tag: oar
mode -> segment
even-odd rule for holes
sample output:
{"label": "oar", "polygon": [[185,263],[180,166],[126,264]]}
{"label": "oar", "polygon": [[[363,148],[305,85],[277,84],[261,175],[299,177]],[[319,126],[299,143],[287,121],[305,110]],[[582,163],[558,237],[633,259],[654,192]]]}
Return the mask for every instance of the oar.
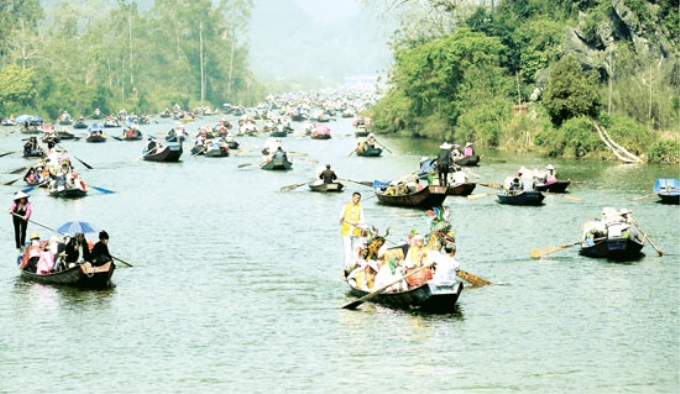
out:
{"label": "oar", "polygon": [[35,189],[35,188],[39,187],[39,185],[35,185],[21,190],[23,193],[29,193]]}
{"label": "oar", "polygon": [[253,150],[245,149],[240,149],[237,153],[236,151],[236,155],[241,155],[246,153],[250,153],[254,151]]}
{"label": "oar", "polygon": [[13,153],[15,153],[15,151],[9,151],[11,152],[7,152],[0,154],[0,157],[4,157]]}
{"label": "oar", "polygon": [[309,181],[305,182],[304,182],[291,185],[285,186],[280,189],[280,191],[284,193],[289,192],[298,188],[309,183]]}
{"label": "oar", "polygon": [[570,200],[580,202],[584,202],[585,200],[580,198],[568,196],[563,194],[553,193],[546,191],[547,192],[543,192],[548,196],[554,196]]}
{"label": "oar", "polygon": [[500,189],[504,186],[500,184],[489,183],[475,182],[473,182],[479,185],[495,189]]}
{"label": "oar", "polygon": [[124,140],[120,137],[117,136],[113,136],[111,137],[119,141],[123,141]]}
{"label": "oar", "polygon": [[394,154],[394,152],[393,152],[388,148],[381,143],[376,140],[378,139],[375,139],[376,143],[386,150],[387,151],[392,154]]}
{"label": "oar", "polygon": [[357,151],[357,148],[356,148],[350,152],[347,156],[348,157],[350,156]]}
{"label": "oar", "polygon": [[634,198],[632,201],[637,201],[645,199],[658,195],[660,193],[655,192],[641,197]]}
{"label": "oar", "polygon": [[17,174],[22,172],[33,166],[37,165],[41,161],[37,161],[32,163],[16,169],[10,172],[12,174]]}
{"label": "oar", "polygon": [[203,149],[198,150],[197,152],[192,154],[191,156],[194,157],[202,153],[206,150],[207,146],[208,145],[205,145],[201,148]]}
{"label": "oar", "polygon": [[[564,250],[573,246],[578,245],[582,243],[582,241],[572,243],[555,246],[552,246],[535,249],[530,250],[530,256],[535,259],[538,259],[546,255]],[[605,238],[601,238],[600,241]]]}
{"label": "oar", "polygon": [[[30,219],[28,219],[28,221],[39,226],[62,235],[67,235],[69,234],[62,233],[50,227]],[[135,267],[133,265],[123,260],[116,256],[112,255],[111,256],[111,257],[131,267]],[[16,216],[20,216],[13,212],[11,212],[12,214]]]}
{"label": "oar", "polygon": [[476,199],[477,199],[493,195],[495,195],[498,193],[485,193],[481,194],[472,194],[467,196],[467,198],[471,200]]}
{"label": "oar", "polygon": [[86,185],[104,194],[114,194],[115,192],[115,191],[99,187],[87,184],[89,185]]}
{"label": "oar", "polygon": [[13,184],[19,180],[23,179],[25,177],[23,176],[17,178],[12,180],[5,183],[4,184],[4,185],[9,186]]}
{"label": "oar", "polygon": [[300,157],[293,157],[293,159],[297,159],[303,161],[314,164],[318,164],[319,162],[319,161],[315,159],[311,159]]}
{"label": "oar", "polygon": [[299,156],[308,156],[308,153],[304,152],[290,151],[288,151],[288,153],[293,154]]}
{"label": "oar", "polygon": [[466,271],[459,269],[456,273],[456,275],[462,279],[463,279],[474,285],[480,286],[483,285],[492,285],[493,283],[485,279],[472,274]]}
{"label": "oar", "polygon": [[424,269],[432,266],[435,262],[431,262],[427,264],[392,282],[356,300],[346,304],[341,307],[344,309],[355,309],[366,301],[371,299],[378,295],[383,293],[383,291],[395,284],[419,272]]}
{"label": "oar", "polygon": [[633,223],[643,236],[645,238],[649,241],[652,246],[656,251],[660,257],[664,256],[666,254],[656,246],[651,239],[639,226],[636,222],[633,222]]}
{"label": "oar", "polygon": [[261,162],[259,161],[256,162],[246,163],[238,165],[237,168],[242,168],[253,165],[258,164]]}
{"label": "oar", "polygon": [[373,187],[374,182],[366,181],[358,181],[350,179],[343,179],[346,181],[362,185],[370,187]]}
{"label": "oar", "polygon": [[[75,160],[76,159],[87,168],[90,169],[94,169],[93,167],[79,158],[74,155]],[[55,145],[60,148],[65,152],[68,152],[65,148],[58,144]]]}

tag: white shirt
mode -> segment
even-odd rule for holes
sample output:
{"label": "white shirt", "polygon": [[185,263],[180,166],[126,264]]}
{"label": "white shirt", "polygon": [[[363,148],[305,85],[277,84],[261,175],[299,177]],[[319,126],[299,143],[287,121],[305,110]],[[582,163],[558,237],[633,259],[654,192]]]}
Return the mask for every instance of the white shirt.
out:
{"label": "white shirt", "polygon": [[436,269],[432,279],[435,284],[442,283],[440,284],[455,282],[457,277],[456,272],[460,267],[460,263],[452,256],[448,254],[435,251],[428,252],[429,261],[434,262],[436,267]]}

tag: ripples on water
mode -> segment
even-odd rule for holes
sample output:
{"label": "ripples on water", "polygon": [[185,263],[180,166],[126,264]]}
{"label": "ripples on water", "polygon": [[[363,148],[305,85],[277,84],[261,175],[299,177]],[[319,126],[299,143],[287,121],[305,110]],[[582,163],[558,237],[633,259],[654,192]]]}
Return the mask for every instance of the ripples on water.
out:
{"label": "ripples on water", "polygon": [[[283,195],[279,188],[310,179],[315,165],[297,160],[292,172],[276,173],[236,165],[258,161],[257,153],[220,159],[184,156],[179,164],[157,164],[136,160],[144,143],[111,141],[100,145],[66,141],[62,144],[96,170],[79,169],[89,184],[117,191],[110,196],[93,192],[83,200],[65,201],[49,198],[40,190],[33,191],[34,220],[53,227],[74,219],[91,221],[109,231],[111,252],[136,265],[130,269],[119,263],[112,290],[87,292],[21,282],[14,264],[11,220],[7,219],[0,249],[5,251],[5,264],[0,265],[0,392],[275,392],[304,391],[327,392],[509,392],[679,392],[679,207],[658,204],[652,199],[635,202],[630,200],[649,193],[657,177],[678,177],[678,167],[636,166],[563,160],[552,161],[562,176],[574,179],[570,192],[586,200],[583,204],[549,196],[542,208],[500,206],[494,196],[473,200],[451,197],[445,202],[452,210],[462,268],[503,285],[464,289],[457,312],[446,316],[397,311],[368,303],[353,313],[339,308],[350,299],[340,276],[342,249],[337,216],[353,190],[365,192],[363,203],[368,221],[397,241],[414,228],[425,232],[428,223],[423,211],[380,206],[368,188],[351,184],[346,193],[330,195],[311,193],[305,186]],[[332,164],[340,176],[357,180],[390,179],[412,171],[422,155],[435,155],[438,142],[381,139],[395,154],[372,160],[346,156],[355,146],[349,119],[329,123],[335,136],[329,142],[287,137],[283,146]],[[599,215],[604,205],[635,209],[635,218],[669,256],[659,259],[650,244],[644,247],[645,257],[626,265],[579,257],[577,246],[536,261],[529,258],[530,249],[578,241],[581,223]],[[487,182],[499,183],[523,165],[542,168],[548,161],[537,156],[501,155],[508,163],[486,163],[472,170]],[[0,138],[1,151],[19,149],[21,134]],[[14,155],[0,159],[3,174],[26,163]],[[266,137],[241,137],[242,148],[257,150]],[[166,132],[172,124],[143,126],[143,132]],[[6,187],[2,193],[8,205],[15,188]],[[46,238],[50,232],[30,225]],[[492,191],[479,186],[475,193]]]}

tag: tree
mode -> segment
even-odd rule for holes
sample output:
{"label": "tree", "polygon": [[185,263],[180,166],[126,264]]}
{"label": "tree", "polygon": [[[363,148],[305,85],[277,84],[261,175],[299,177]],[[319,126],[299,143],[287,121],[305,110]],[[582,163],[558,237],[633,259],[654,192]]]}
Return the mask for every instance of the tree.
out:
{"label": "tree", "polygon": [[553,122],[558,125],[569,119],[583,115],[596,118],[602,105],[598,89],[598,81],[599,77],[596,71],[592,70],[585,72],[573,56],[565,56],[551,70],[548,85],[543,100],[545,106]]}
{"label": "tree", "polygon": [[34,73],[30,70],[23,70],[14,63],[0,70],[0,105],[5,108],[8,104],[15,103],[21,105],[26,105],[35,97],[35,92],[33,78]]}

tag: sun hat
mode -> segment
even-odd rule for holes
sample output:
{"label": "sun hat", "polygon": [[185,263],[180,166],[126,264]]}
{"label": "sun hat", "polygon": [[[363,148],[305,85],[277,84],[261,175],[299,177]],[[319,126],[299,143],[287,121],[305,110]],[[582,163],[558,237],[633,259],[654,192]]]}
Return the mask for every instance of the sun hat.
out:
{"label": "sun hat", "polygon": [[619,214],[622,216],[630,214],[634,213],[633,212],[632,210],[628,210],[627,208],[624,208],[620,210]]}
{"label": "sun hat", "polygon": [[30,234],[30,238],[28,239],[32,240],[35,239],[39,239],[40,237],[38,232],[31,232]]}
{"label": "sun hat", "polygon": [[467,142],[465,146],[468,147],[474,145],[470,142]]}
{"label": "sun hat", "polygon": [[550,170],[554,170],[555,169],[553,165],[552,164],[548,164],[546,167],[546,169]]}
{"label": "sun hat", "polygon": [[421,156],[420,162],[421,164],[429,160],[429,157],[423,156],[422,158]]}
{"label": "sun hat", "polygon": [[444,142],[443,144],[439,146],[439,149],[451,149],[452,147],[453,146],[448,143],[449,142]]}
{"label": "sun hat", "polygon": [[13,198],[14,201],[24,198],[29,198],[30,196],[22,191],[18,191]]}

